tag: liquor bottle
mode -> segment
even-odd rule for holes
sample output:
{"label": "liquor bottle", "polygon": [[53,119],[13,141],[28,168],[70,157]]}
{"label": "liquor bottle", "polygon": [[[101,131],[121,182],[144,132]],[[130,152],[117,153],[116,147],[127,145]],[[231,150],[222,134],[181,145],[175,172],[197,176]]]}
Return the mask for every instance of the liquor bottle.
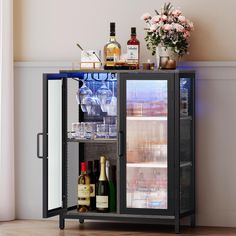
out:
{"label": "liquor bottle", "polygon": [[115,35],[115,24],[116,23],[112,22],[110,24],[110,37],[109,41],[104,47],[104,60],[105,64],[104,68],[107,69],[114,67],[116,62],[120,59],[121,52],[121,48],[120,44],[116,41]]}
{"label": "liquor bottle", "polygon": [[139,68],[140,56],[140,43],[138,39],[136,37],[136,29],[137,28],[133,27],[131,29],[131,37],[129,41],[128,39],[127,46],[127,60],[128,64],[133,65],[131,66],[135,68],[133,69],[137,69]]}
{"label": "liquor bottle", "polygon": [[109,212],[109,184],[107,178],[105,169],[106,159],[104,156],[101,156],[100,159],[100,174],[99,179],[97,183],[96,202],[96,210],[100,212]]}
{"label": "liquor bottle", "polygon": [[95,182],[96,184],[95,176],[93,172],[93,163],[92,161],[88,161],[88,173],[87,171],[89,178],[90,176],[90,204],[91,210],[96,210],[96,205],[95,190]]}
{"label": "liquor bottle", "polygon": [[81,162],[81,174],[78,179],[78,204],[77,208],[79,212],[87,212],[90,208],[90,178],[86,173],[86,164],[85,162]]}
{"label": "liquor bottle", "polygon": [[115,184],[114,180],[117,178],[114,178],[114,174],[117,174],[114,172],[116,172],[114,168],[116,166],[110,166],[110,162],[108,161],[106,161],[106,174],[108,179],[109,187],[109,210],[112,212],[116,211],[116,195]]}

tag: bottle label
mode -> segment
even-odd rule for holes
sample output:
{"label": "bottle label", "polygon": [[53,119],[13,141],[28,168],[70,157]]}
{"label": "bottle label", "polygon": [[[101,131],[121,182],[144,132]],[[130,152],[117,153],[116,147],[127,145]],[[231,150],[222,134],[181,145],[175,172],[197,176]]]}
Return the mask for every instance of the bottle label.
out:
{"label": "bottle label", "polygon": [[78,198],[89,198],[90,196],[90,185],[80,184],[78,184]]}
{"label": "bottle label", "polygon": [[86,199],[78,199],[78,205],[86,206],[90,206],[90,199],[88,198]]}
{"label": "bottle label", "polygon": [[137,45],[127,45],[127,61],[136,62],[138,62],[139,56],[139,46]]}
{"label": "bottle label", "polygon": [[90,184],[90,197],[95,197],[95,184]]}
{"label": "bottle label", "polygon": [[108,196],[98,196],[97,194],[96,199],[96,207],[99,208],[108,208]]}

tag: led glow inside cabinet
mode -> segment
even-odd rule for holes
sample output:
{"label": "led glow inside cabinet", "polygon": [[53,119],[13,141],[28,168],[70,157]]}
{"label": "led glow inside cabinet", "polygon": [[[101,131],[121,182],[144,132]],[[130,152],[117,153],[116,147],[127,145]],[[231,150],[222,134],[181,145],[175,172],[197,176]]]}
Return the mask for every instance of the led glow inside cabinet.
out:
{"label": "led glow inside cabinet", "polygon": [[[195,126],[195,93],[195,71],[169,70],[171,71],[62,71],[57,74],[43,74],[43,132],[38,134],[38,157],[43,160],[43,217],[60,216],[59,225],[62,230],[66,219],[78,219],[82,224],[85,219],[106,220],[113,220],[129,222],[161,224],[174,224],[176,234],[180,231],[180,218],[189,217],[191,226],[195,226],[195,150],[194,146]],[[100,213],[93,211],[82,213],[78,212],[76,208],[78,199],[77,192],[77,182],[80,171],[80,162],[98,159],[101,155],[105,155],[116,168],[116,210],[108,213]],[[77,125],[81,123],[89,126],[81,134]],[[105,124],[107,128],[106,132],[100,130],[101,124]],[[42,145],[40,142],[42,136]]]}

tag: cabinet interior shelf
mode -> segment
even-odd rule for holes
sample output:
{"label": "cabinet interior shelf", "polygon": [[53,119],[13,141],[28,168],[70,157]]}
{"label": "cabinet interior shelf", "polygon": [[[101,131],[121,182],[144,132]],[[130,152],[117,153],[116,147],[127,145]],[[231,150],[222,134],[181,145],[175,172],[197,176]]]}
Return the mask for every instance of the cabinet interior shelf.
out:
{"label": "cabinet interior shelf", "polygon": [[150,117],[146,116],[127,116],[126,120],[127,118],[127,120],[136,121],[167,121],[167,116],[148,116]]}
{"label": "cabinet interior shelf", "polygon": [[132,163],[127,163],[127,167],[132,168],[167,168],[167,162],[165,161],[161,161],[163,162],[148,162]]}
{"label": "cabinet interior shelf", "polygon": [[71,142],[86,143],[116,143],[117,141],[117,139],[81,139],[69,138],[68,137],[67,142]]}
{"label": "cabinet interior shelf", "polygon": [[182,116],[181,118],[180,116],[180,120],[192,120],[192,116]]}

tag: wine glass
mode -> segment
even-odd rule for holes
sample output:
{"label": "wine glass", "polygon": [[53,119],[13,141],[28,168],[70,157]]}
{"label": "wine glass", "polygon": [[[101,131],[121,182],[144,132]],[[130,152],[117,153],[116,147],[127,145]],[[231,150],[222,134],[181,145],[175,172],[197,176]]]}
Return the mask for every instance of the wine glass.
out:
{"label": "wine glass", "polygon": [[90,96],[85,97],[84,100],[84,104],[86,104],[86,108],[88,115],[99,116],[101,112],[100,101],[95,93],[95,83],[93,80],[92,85],[93,83],[92,95]]}
{"label": "wine glass", "polygon": [[105,83],[105,81],[102,81],[102,86],[97,90],[96,95],[98,98],[100,102],[100,106],[102,111],[105,112],[107,112],[107,105],[110,104],[112,96],[112,93],[110,89],[108,89]]}
{"label": "wine glass", "polygon": [[83,112],[87,112],[86,104],[86,100],[87,100],[91,97],[93,93],[92,92],[86,85],[85,81],[83,79],[82,81],[83,84],[82,84],[81,88],[79,88],[76,94],[76,99],[78,104],[80,104],[81,108],[81,109]]}
{"label": "wine glass", "polygon": [[117,114],[117,99],[114,92],[115,83],[116,82],[112,81],[112,95],[110,103],[108,106],[108,111],[107,109],[108,115],[112,116],[116,116]]}

